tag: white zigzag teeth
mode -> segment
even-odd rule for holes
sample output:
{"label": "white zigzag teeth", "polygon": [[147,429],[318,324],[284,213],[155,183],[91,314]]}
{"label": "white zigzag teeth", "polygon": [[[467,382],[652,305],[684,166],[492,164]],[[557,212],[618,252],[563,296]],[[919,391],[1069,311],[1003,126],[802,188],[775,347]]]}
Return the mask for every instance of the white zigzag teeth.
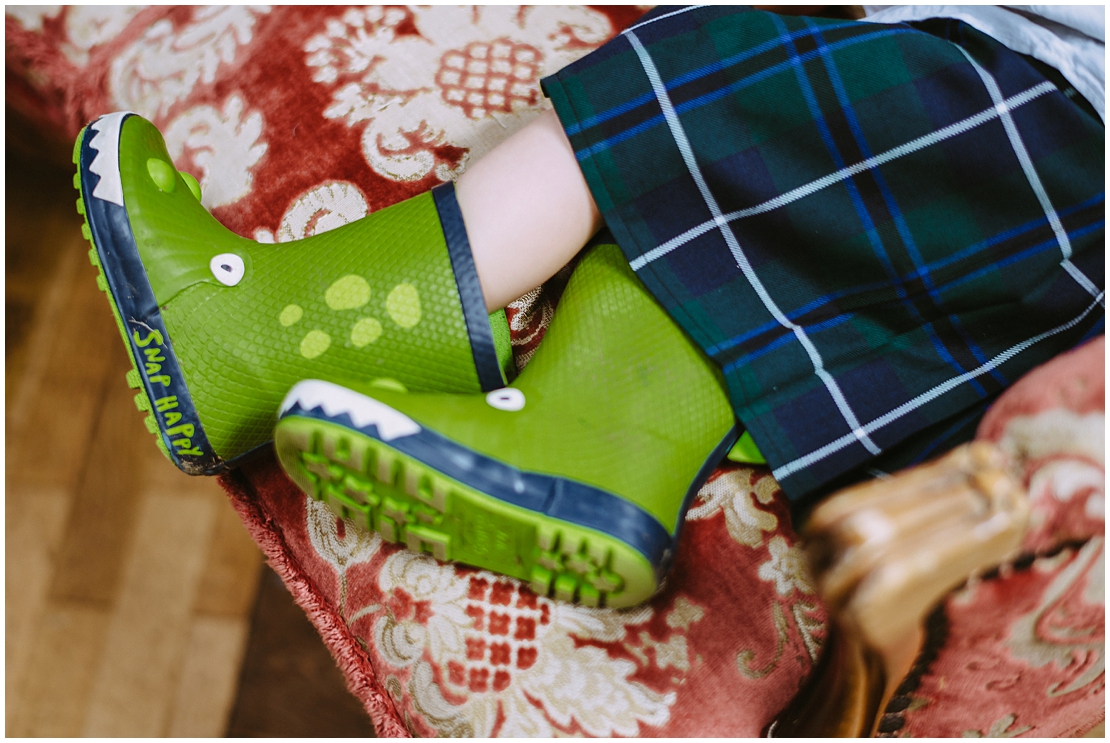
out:
{"label": "white zigzag teeth", "polygon": [[92,192],[92,196],[124,207],[121,177],[119,169],[119,141],[120,131],[124,118],[132,112],[123,111],[110,114],[101,117],[89,126],[96,133],[89,143],[90,148],[98,151],[88,168],[90,172],[100,176],[100,180]]}
{"label": "white zigzag teeth", "polygon": [[283,415],[296,404],[306,411],[319,407],[331,418],[344,413],[349,415],[355,427],[360,428],[375,425],[382,440],[387,442],[397,438],[413,435],[421,431],[420,425],[408,417],[381,402],[333,383],[319,380],[306,380],[296,384],[286,396],[278,414]]}

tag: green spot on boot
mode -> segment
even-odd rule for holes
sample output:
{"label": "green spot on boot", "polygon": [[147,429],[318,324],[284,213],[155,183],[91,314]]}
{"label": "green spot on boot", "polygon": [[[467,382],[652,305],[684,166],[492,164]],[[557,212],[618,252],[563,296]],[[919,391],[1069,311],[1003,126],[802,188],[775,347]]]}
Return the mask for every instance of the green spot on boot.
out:
{"label": "green spot on boot", "polygon": [[202,195],[201,189],[198,181],[194,176],[186,172],[180,172],[181,175],[189,190],[198,202],[201,201]]}
{"label": "green spot on boot", "polygon": [[396,286],[389,294],[386,301],[386,310],[392,320],[402,328],[412,328],[420,322],[422,312],[419,294],[416,288],[412,284],[404,283]]}
{"label": "green spot on boot", "polygon": [[[583,252],[543,341],[528,365],[510,385],[489,395],[429,393],[418,389],[402,395],[376,383],[343,389],[327,382],[307,382],[293,389],[286,401],[331,399],[336,407],[327,421],[287,409],[275,428],[275,449],[285,471],[308,493],[315,487],[299,453],[322,453],[328,460],[328,478],[339,484],[349,475],[376,475],[375,489],[390,506],[372,514],[370,521],[385,539],[419,551],[528,581],[538,594],[610,608],[630,607],[651,597],[667,564],[687,508],[686,495],[700,486],[708,464],[715,465],[724,443],[732,444],[736,422],[719,370],[689,340],[636,277],[616,244],[599,244]],[[521,474],[581,485],[582,492],[564,497],[589,499],[588,503],[565,502],[591,514],[583,524],[567,519],[562,511],[515,502],[519,489],[509,487]],[[362,431],[336,411],[346,407],[410,432],[393,438]],[[472,458],[481,464],[481,478],[464,473],[455,480],[456,463]],[[511,413],[492,403],[497,395],[528,400]],[[421,516],[421,505],[438,503],[429,519]]]}
{"label": "green spot on boot", "polygon": [[383,331],[383,327],[379,321],[373,318],[363,318],[356,323],[352,329],[350,337],[353,345],[359,348],[363,347],[377,340],[381,335]]}
{"label": "green spot on boot", "polygon": [[312,359],[317,357],[324,353],[329,347],[331,343],[331,337],[326,333],[319,330],[312,330],[305,336],[300,345],[300,352],[302,356],[308,359]]}
{"label": "green spot on boot", "polygon": [[326,290],[325,300],[329,308],[336,310],[356,309],[363,306],[369,302],[371,291],[369,284],[365,279],[357,275],[347,275],[335,282]]}
{"label": "green spot on boot", "polygon": [[[203,195],[192,175],[178,172],[160,134],[151,122],[131,114],[118,129],[118,157],[95,166],[116,168],[134,244],[127,255],[140,260],[144,277],[165,328],[161,344],[172,350],[189,395],[180,404],[191,403],[216,462],[202,466],[207,474],[271,439],[274,413],[285,390],[304,378],[347,380],[392,377],[414,390],[475,393],[481,389],[452,266],[434,197],[429,192],[317,235],[281,245],[255,243],[228,230],[197,200]],[[131,347],[136,343],[122,308],[131,301],[130,295],[114,295],[105,276],[123,276],[125,260],[119,246],[102,238],[90,254],[98,286],[109,294],[111,309],[136,371],[128,383],[161,394],[170,377],[165,363],[155,372]],[[232,292],[212,273],[212,257],[230,253],[242,258],[244,274],[260,280],[240,282]],[[74,144],[73,156],[82,176],[75,184],[98,183],[102,176],[90,170],[104,150],[90,147],[84,136],[96,134],[89,128]],[[392,289],[407,281],[419,287],[418,301],[393,301],[399,322],[420,324],[402,333],[384,306]],[[79,210],[87,211],[80,230],[87,241],[106,233],[97,209],[85,209],[98,197],[84,193]],[[351,339],[357,321],[372,315],[384,326],[378,339],[360,348]],[[337,280],[356,275],[336,288],[332,304],[353,311],[334,311],[324,294]],[[168,452],[165,418],[158,412],[159,448]],[[355,334],[355,341],[370,340],[372,328],[368,323]],[[178,457],[179,467],[194,474],[202,469]],[[213,172],[229,165],[213,159]]]}
{"label": "green spot on boot", "polygon": [[299,305],[291,304],[285,307],[282,311],[279,320],[282,326],[288,327],[298,322],[303,317],[303,310]]}
{"label": "green spot on boot", "polygon": [[154,183],[162,192],[171,193],[175,190],[176,182],[176,169],[170,164],[159,158],[149,158],[147,161],[147,169],[150,176]]}
{"label": "green spot on boot", "polygon": [[403,393],[407,393],[408,389],[398,380],[391,378],[382,377],[384,378],[377,378],[370,383],[370,388],[384,389],[391,390]]}

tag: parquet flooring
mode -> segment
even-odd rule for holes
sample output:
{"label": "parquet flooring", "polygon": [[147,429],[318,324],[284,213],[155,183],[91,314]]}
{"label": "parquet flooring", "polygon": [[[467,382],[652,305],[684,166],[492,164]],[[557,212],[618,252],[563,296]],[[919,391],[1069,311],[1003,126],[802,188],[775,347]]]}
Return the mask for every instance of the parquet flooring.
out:
{"label": "parquet flooring", "polygon": [[261,571],[262,557],[214,479],[185,477],[160,455],[123,378],[129,365],[107,302],[96,288],[95,271],[87,260],[64,145],[43,141],[9,110],[6,131],[6,362],[5,366],[6,534],[6,733],[10,736],[374,736],[373,726],[314,629],[272,570]]}
{"label": "parquet flooring", "polygon": [[6,684],[6,734],[13,736],[222,736],[236,697],[262,559],[215,480],[183,476],[159,454],[123,379],[129,365],[108,305],[96,285],[74,205],[71,172],[8,148],[6,152],[6,499]]}

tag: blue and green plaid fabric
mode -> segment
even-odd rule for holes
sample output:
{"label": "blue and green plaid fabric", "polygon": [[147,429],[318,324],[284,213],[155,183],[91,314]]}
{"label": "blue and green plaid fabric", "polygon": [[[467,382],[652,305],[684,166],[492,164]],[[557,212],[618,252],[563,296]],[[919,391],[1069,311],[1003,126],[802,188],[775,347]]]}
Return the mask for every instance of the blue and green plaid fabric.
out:
{"label": "blue and green plaid fabric", "polygon": [[637,274],[669,313],[723,370],[734,407],[791,499],[807,499],[873,469],[906,465],[969,437],[988,402],[1025,372],[1104,328],[1104,126],[1057,72],[956,21],[895,25],[794,17],[732,7],[660,8],[603,47],[543,81],[603,216]]}

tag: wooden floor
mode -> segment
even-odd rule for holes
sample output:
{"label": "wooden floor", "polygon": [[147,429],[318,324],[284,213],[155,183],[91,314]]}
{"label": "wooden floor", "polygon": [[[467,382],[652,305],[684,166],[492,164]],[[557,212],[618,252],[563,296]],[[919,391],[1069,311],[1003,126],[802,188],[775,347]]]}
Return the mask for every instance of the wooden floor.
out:
{"label": "wooden floor", "polygon": [[[319,637],[271,570],[262,571],[262,557],[214,479],[183,476],[158,451],[123,377],[130,366],[104,294],[98,291],[74,204],[71,169],[56,155],[53,164],[9,146],[6,150],[6,715],[7,736],[221,736],[374,735],[369,719],[351,694]],[[9,113],[8,144],[14,141]]]}
{"label": "wooden floor", "polygon": [[237,737],[373,737],[375,733],[371,722],[360,702],[348,691],[339,669],[304,613],[293,601],[278,576],[268,568],[264,568],[262,575],[240,678],[239,692],[227,728],[227,735]]}
{"label": "wooden floor", "polygon": [[98,291],[79,228],[70,174],[7,151],[6,258],[6,733],[21,736],[218,736],[224,733],[235,697],[262,558],[214,479],[185,477],[165,460],[146,431],[123,376],[130,366],[104,295]]}

